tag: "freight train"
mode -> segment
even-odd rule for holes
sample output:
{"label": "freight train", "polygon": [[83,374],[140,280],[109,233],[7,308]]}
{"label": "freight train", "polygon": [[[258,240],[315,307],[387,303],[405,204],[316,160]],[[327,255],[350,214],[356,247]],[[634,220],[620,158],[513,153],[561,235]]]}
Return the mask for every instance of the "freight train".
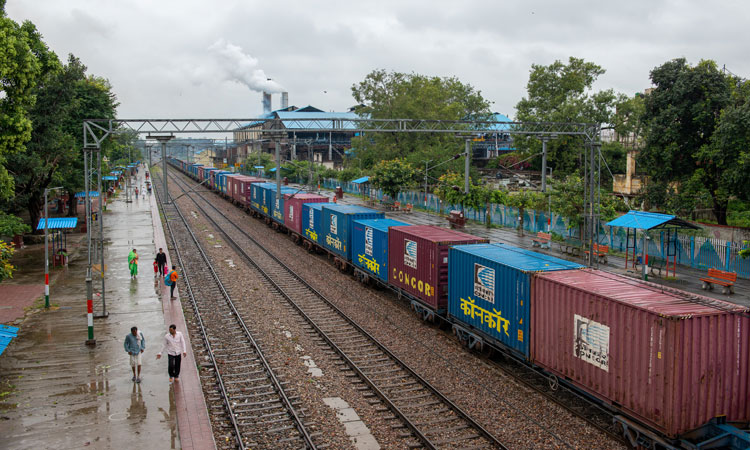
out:
{"label": "freight train", "polygon": [[518,359],[557,382],[565,384],[613,411],[615,421],[632,445],[647,448],[750,448],[750,308],[582,266],[559,258],[435,226],[420,226],[385,218],[384,213],[364,207],[329,203],[326,197],[283,186],[280,197],[276,197],[276,183],[173,159],[169,163],[272,227],[285,232],[310,251],[325,252],[340,270],[351,272],[358,281],[386,287],[407,300],[423,320],[447,323],[463,345],[473,349],[492,348]]}

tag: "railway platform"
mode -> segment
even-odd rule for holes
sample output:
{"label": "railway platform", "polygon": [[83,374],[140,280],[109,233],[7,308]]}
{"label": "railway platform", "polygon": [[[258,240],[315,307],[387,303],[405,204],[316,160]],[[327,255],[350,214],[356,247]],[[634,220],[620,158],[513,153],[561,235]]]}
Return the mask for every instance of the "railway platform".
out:
{"label": "railway platform", "polygon": [[[179,300],[170,301],[168,289],[160,278],[155,281],[152,265],[158,247],[167,248],[155,199],[147,196],[127,204],[122,193],[108,207],[104,217],[107,318],[94,319],[96,347],[85,346],[87,338],[85,280],[87,260],[85,240],[71,252],[69,266],[64,269],[57,269],[50,290],[51,308],[30,315],[21,323],[19,333],[0,358],[0,448],[166,448],[203,449],[216,448],[191,348],[188,343],[188,357],[183,361],[180,384],[169,385],[166,357],[157,361],[155,356],[160,350],[168,325],[174,322],[189,340]],[[123,341],[132,326],[137,326],[146,338],[146,349],[143,355],[142,383],[134,383]],[[43,278],[43,258],[16,274],[18,279],[38,284]],[[139,276],[131,281],[126,256],[133,247],[139,252]]]}

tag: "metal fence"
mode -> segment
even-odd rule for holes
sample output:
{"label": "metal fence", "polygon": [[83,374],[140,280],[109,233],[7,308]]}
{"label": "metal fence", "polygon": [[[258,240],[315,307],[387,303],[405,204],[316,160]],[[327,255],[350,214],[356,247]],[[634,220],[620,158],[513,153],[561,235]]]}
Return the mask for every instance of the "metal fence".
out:
{"label": "metal fence", "polygon": [[[750,259],[744,259],[739,256],[739,251],[746,247],[738,243],[719,239],[694,236],[678,235],[676,255],[677,264],[703,270],[711,268],[735,272],[740,278],[750,278]],[[548,229],[548,213],[525,210],[523,216],[523,229],[531,234],[541,231],[555,233],[564,237],[580,237],[577,227],[571,227],[568,219],[552,212]],[[486,210],[465,209],[465,217],[470,220],[508,228],[518,228],[520,217],[517,209],[506,205],[490,204]],[[444,204],[435,194],[413,191],[402,192],[393,200],[436,213],[448,215],[451,210],[461,209],[459,205]],[[624,253],[627,247],[626,229],[615,227],[610,227],[600,223],[597,239],[600,244],[607,245],[612,249]],[[357,195],[363,195],[379,200],[386,197],[381,190],[349,182],[341,182],[335,179],[324,179],[320,182],[322,188],[333,189],[341,187],[344,192]],[[650,257],[659,257],[666,260],[667,250],[667,240],[664,232],[647,233],[647,252]],[[642,239],[635,241],[636,253],[640,255],[642,248]]]}

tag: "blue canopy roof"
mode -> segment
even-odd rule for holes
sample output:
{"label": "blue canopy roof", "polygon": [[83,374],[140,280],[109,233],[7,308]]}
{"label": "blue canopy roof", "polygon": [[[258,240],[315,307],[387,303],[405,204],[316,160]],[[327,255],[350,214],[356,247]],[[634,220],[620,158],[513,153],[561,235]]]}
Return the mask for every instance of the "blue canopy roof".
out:
{"label": "blue canopy roof", "polygon": [[352,183],[359,184],[369,182],[369,176],[365,176],[363,177],[362,177],[352,181]]}
{"label": "blue canopy roof", "polygon": [[672,226],[682,228],[699,229],[699,227],[681,219],[677,218],[673,215],[647,212],[631,210],[626,214],[615,219],[605,224],[610,226],[648,230],[661,227]]}
{"label": "blue canopy roof", "polygon": [[264,166],[258,165],[254,166],[255,169],[264,169]]}
{"label": "blue canopy roof", "polygon": [[102,180],[107,181],[117,181],[118,178],[115,176],[104,176],[103,175]]}
{"label": "blue canopy roof", "polygon": [[17,337],[17,333],[19,329],[18,327],[9,326],[0,324],[0,355],[2,354],[13,338]]}
{"label": "blue canopy roof", "polygon": [[[49,230],[60,229],[72,229],[76,227],[78,219],[77,217],[66,217],[62,218],[49,218]],[[40,219],[36,230],[45,230],[46,219]]]}
{"label": "blue canopy roof", "polygon": [[[77,192],[75,195],[76,198],[82,198],[86,196],[85,193],[86,195],[85,191],[81,191],[83,192]],[[99,192],[97,191],[89,191],[89,197],[97,197],[99,196]]]}
{"label": "blue canopy roof", "polygon": [[110,174],[117,175],[123,174],[122,173],[122,171],[111,171]]}

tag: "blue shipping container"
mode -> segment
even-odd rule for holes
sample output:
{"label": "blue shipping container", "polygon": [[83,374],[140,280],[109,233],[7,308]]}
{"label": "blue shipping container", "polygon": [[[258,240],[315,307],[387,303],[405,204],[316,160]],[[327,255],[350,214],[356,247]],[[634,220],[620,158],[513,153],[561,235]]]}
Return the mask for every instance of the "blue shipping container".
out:
{"label": "blue shipping container", "polygon": [[262,188],[264,192],[265,198],[264,206],[263,208],[264,214],[268,215],[271,219],[282,224],[284,223],[284,200],[283,198],[284,194],[292,194],[298,191],[295,189],[282,186],[279,199],[276,198],[276,189],[277,187],[275,183],[270,183],[272,187],[266,187]]}
{"label": "blue shipping container", "polygon": [[271,183],[252,183],[251,186],[251,209],[261,213],[263,212],[262,208],[263,204],[263,193],[262,186],[270,184]]}
{"label": "blue shipping container", "polygon": [[384,282],[388,281],[388,229],[392,226],[409,226],[410,224],[391,219],[370,219],[366,220],[358,220],[354,221],[352,240],[352,263],[366,272],[374,275]]}
{"label": "blue shipping container", "polygon": [[302,205],[302,235],[311,241],[320,244],[321,242],[320,238],[322,234],[322,211],[323,203],[306,203]]}
{"label": "blue shipping container", "polygon": [[216,176],[216,188],[219,192],[226,193],[226,176],[232,174],[232,172],[226,171],[219,171]]}
{"label": "blue shipping container", "polygon": [[347,261],[351,261],[351,237],[353,233],[353,223],[355,220],[384,218],[384,213],[360,206],[352,205],[341,205],[325,203],[322,210],[322,232],[321,245],[332,252],[346,258]]}
{"label": "blue shipping container", "polygon": [[582,265],[525,249],[498,243],[492,244],[460,245],[451,248],[449,254],[449,287],[448,310],[449,317],[495,344],[499,344],[519,353],[525,357],[529,357],[530,321],[530,292],[533,273],[575,269],[582,269]]}

